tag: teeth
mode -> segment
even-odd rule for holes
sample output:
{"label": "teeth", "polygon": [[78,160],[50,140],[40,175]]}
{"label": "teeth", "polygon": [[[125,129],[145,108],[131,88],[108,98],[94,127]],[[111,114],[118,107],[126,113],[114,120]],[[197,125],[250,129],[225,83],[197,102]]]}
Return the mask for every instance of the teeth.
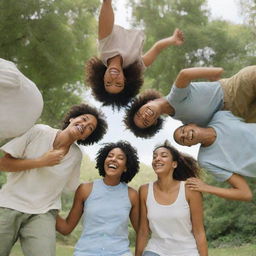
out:
{"label": "teeth", "polygon": [[118,75],[120,73],[119,70],[115,69],[116,68],[111,68],[109,71],[110,74]]}
{"label": "teeth", "polygon": [[117,167],[117,166],[113,164],[109,164],[108,166],[109,168],[113,168],[116,169]]}
{"label": "teeth", "polygon": [[79,125],[76,126],[80,133],[83,133],[83,128]]}

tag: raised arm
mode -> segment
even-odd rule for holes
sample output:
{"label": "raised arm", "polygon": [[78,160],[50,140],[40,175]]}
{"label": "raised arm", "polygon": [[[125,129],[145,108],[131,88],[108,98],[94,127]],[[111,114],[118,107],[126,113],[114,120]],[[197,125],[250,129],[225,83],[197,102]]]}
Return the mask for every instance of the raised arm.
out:
{"label": "raised arm", "polygon": [[7,153],[1,158],[0,159],[0,171],[11,172],[15,172],[33,169],[47,166],[51,166],[59,164],[62,159],[64,155],[64,151],[62,150],[51,150],[47,152],[42,156],[38,158],[32,159],[21,159],[12,157],[11,155]]}
{"label": "raised arm", "polygon": [[139,228],[138,233],[136,239],[136,245],[135,256],[141,256],[146,245],[148,240],[149,234],[149,225],[147,217],[147,212],[146,201],[148,190],[148,185],[142,185],[139,190],[140,211],[139,218]]}
{"label": "raised arm", "polygon": [[100,12],[99,19],[98,35],[98,39],[100,40],[108,36],[112,31],[114,23],[114,14],[112,6],[112,0],[103,0],[103,1]]}
{"label": "raised arm", "polygon": [[92,183],[88,183],[86,184],[82,184],[77,188],[73,202],[72,208],[71,209],[67,217],[68,218],[63,218],[58,215],[56,219],[56,230],[62,234],[67,235],[71,233],[78,223],[83,213],[84,202],[88,197],[91,192],[92,188]]}
{"label": "raised arm", "polygon": [[252,199],[252,193],[245,179],[241,176],[237,174],[233,174],[227,181],[231,186],[231,188],[222,188],[214,186],[209,185],[205,183],[201,180],[196,178],[190,178],[186,181],[186,185],[189,189],[201,192],[209,193],[217,196],[220,197],[232,200],[247,201],[253,200]]}
{"label": "raised arm", "polygon": [[178,45],[176,46],[183,44],[184,40],[184,37],[183,32],[178,29],[176,29],[171,37],[165,38],[158,41],[153,45],[151,49],[150,49],[144,54],[142,58],[144,63],[146,67],[150,66],[155,60],[162,50],[166,48],[171,45]]}
{"label": "raised arm", "polygon": [[208,256],[208,249],[206,237],[203,220],[203,209],[202,198],[201,193],[200,193],[196,191],[192,191],[188,189],[186,189],[186,193],[188,201],[190,208],[191,217],[192,225],[192,231],[195,238],[198,250],[200,256]]}
{"label": "raised arm", "polygon": [[195,68],[189,68],[181,70],[178,75],[175,82],[176,87],[180,88],[184,88],[188,86],[191,82],[192,80],[199,79],[206,79],[211,81],[215,81],[219,80],[223,72],[223,68],[215,67],[210,68],[206,67],[197,67]]}
{"label": "raised arm", "polygon": [[138,232],[139,220],[139,200],[137,191],[129,187],[129,196],[132,206],[130,213],[130,220],[134,229],[136,233]]}

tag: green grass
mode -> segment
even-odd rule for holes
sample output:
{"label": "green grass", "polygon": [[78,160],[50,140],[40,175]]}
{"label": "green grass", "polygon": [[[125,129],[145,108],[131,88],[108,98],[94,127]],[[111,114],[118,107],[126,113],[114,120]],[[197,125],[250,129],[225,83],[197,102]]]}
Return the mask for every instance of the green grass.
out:
{"label": "green grass", "polygon": [[[233,248],[221,248],[209,249],[209,256],[256,256],[256,245],[246,245],[241,247]],[[65,246],[63,245],[57,244],[56,256],[72,256],[73,254],[73,248],[69,246]],[[22,251],[21,253],[20,245],[17,243],[14,247],[10,255],[11,256],[23,256]]]}

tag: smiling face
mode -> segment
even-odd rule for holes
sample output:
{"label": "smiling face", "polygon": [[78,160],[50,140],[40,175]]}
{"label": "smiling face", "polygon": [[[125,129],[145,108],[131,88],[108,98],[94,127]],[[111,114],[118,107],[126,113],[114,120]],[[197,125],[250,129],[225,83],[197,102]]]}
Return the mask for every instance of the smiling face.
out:
{"label": "smiling face", "polygon": [[110,150],[104,162],[104,168],[106,175],[106,176],[110,176],[121,177],[121,176],[126,169],[126,164],[127,158],[124,152],[119,148],[115,148],[111,150]]}
{"label": "smiling face", "polygon": [[176,129],[173,136],[175,141],[179,144],[181,145],[188,146],[196,145],[196,144],[200,143],[199,138],[199,133],[198,126],[194,124],[189,124],[180,127]]}
{"label": "smiling face", "polygon": [[165,173],[173,172],[174,170],[177,166],[177,162],[172,160],[174,159],[173,158],[171,153],[168,149],[164,147],[159,147],[161,148],[157,148],[153,153],[153,155],[152,166],[156,174]]}
{"label": "smiling face", "polygon": [[158,111],[153,101],[149,101],[149,102],[142,106],[136,113],[134,117],[134,121],[135,125],[142,129],[145,128],[149,127],[157,123],[157,119],[159,116]]}
{"label": "smiling face", "polygon": [[83,114],[85,115],[81,115],[75,118],[72,118],[68,121],[70,121],[70,123],[67,128],[70,132],[72,136],[75,140],[83,140],[90,136],[96,128],[97,126],[97,120],[94,115],[88,114]]}
{"label": "smiling face", "polygon": [[111,94],[117,94],[121,92],[124,88],[125,84],[125,79],[124,74],[122,69],[115,67],[111,66],[113,67],[108,67],[104,75],[104,86],[106,91]]}

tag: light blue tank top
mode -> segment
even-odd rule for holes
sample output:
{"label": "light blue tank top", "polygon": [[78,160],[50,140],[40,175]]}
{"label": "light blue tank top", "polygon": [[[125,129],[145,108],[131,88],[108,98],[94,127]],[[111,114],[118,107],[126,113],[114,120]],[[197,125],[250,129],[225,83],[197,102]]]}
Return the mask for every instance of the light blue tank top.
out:
{"label": "light blue tank top", "polygon": [[94,180],[92,192],[84,203],[83,231],[81,236],[75,247],[74,256],[119,256],[130,252],[129,247],[128,230],[129,216],[131,208],[131,205],[128,193],[128,186],[124,183],[120,183],[115,186],[107,186],[102,179]]}

